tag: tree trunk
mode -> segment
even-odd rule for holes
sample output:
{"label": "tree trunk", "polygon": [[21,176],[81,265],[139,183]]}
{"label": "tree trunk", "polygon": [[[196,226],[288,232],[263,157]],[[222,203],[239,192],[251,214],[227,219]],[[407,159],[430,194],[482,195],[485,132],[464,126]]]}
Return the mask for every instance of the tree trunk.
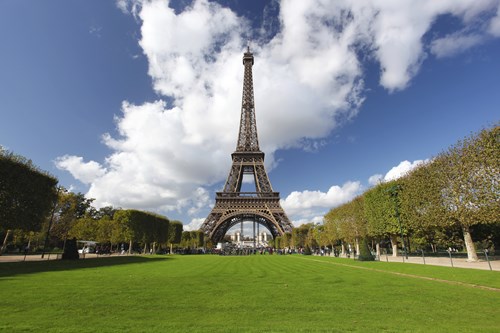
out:
{"label": "tree trunk", "polygon": [[462,228],[464,237],[464,241],[466,246],[468,258],[467,261],[478,261],[478,259],[475,246],[472,240],[471,234],[468,226],[463,226]]}
{"label": "tree trunk", "polygon": [[129,241],[129,246],[128,253],[130,256],[132,249],[132,240]]}
{"label": "tree trunk", "polygon": [[376,248],[376,254],[378,259],[380,260],[381,253],[380,248],[380,243],[378,242],[377,241],[375,246]]}
{"label": "tree trunk", "polygon": [[343,242],[341,244],[341,256],[345,256],[345,246]]}
{"label": "tree trunk", "polygon": [[356,254],[359,255],[360,253],[360,249],[359,238],[357,237],[355,238],[355,242]]}
{"label": "tree trunk", "polygon": [[390,238],[393,250],[392,256],[395,257],[397,257],[398,253],[397,236],[395,235],[391,235]]}
{"label": "tree trunk", "polygon": [[8,239],[10,235],[11,231],[12,230],[8,229],[6,235],[4,239],[3,244],[0,250],[0,254],[1,256],[4,252],[7,246]]}
{"label": "tree trunk", "polygon": [[64,239],[63,245],[63,249],[62,249],[64,253],[66,247],[67,235],[66,235]]}

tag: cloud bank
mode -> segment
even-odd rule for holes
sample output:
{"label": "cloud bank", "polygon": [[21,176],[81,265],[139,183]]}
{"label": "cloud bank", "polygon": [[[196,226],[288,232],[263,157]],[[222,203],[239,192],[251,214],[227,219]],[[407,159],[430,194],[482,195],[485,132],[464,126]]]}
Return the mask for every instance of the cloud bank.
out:
{"label": "cloud bank", "polygon": [[[85,161],[84,157],[67,155],[57,158],[55,162],[58,168],[70,172],[74,178],[90,186],[87,195],[96,199],[97,206],[112,205],[117,207],[146,209],[162,212],[176,211],[191,215],[194,227],[202,218],[197,214],[213,201],[209,188],[225,180],[230,164],[229,156],[235,147],[239,125],[243,71],[241,60],[248,38],[252,38],[252,50],[256,56],[253,70],[257,119],[261,148],[265,152],[268,171],[277,165],[273,155],[276,150],[297,147],[304,149],[326,137],[345,120],[355,117],[364,99],[364,59],[372,59],[380,65],[380,85],[390,92],[405,89],[419,70],[425,58],[432,54],[438,57],[451,56],[499,34],[499,1],[456,0],[375,1],[300,1],[284,0],[280,2],[279,27],[270,37],[251,33],[251,21],[214,2],[197,0],[182,10],[171,9],[168,1],[132,1],[118,0],[117,7],[124,12],[133,14],[140,26],[141,36],[138,41],[149,64],[148,72],[161,99],[140,105],[123,102],[120,114],[114,117],[119,136],[103,134],[103,143],[113,152],[103,161]],[[320,210],[345,202],[361,191],[361,183],[354,181],[340,186],[333,185],[327,193],[315,191],[292,192],[281,203],[296,221],[318,218]],[[424,37],[441,15],[450,15],[461,22],[463,29],[427,41]]]}

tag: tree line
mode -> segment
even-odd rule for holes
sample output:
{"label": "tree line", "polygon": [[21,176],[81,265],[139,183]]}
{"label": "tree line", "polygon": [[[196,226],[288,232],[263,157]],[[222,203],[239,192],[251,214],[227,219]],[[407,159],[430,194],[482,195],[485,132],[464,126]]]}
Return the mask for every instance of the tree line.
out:
{"label": "tree line", "polygon": [[64,248],[66,240],[73,238],[80,240],[89,240],[104,244],[115,250],[122,244],[126,243],[129,252],[135,246],[137,250],[155,252],[173,245],[180,245],[182,239],[183,225],[181,221],[171,221],[166,217],[146,211],[117,209],[110,207],[96,208],[92,206],[93,199],[88,199],[81,193],[74,193],[57,186],[58,180],[53,176],[37,168],[30,160],[0,148],[0,233],[3,237],[2,253],[10,242],[19,248],[27,245],[32,249],[55,248]]}
{"label": "tree line", "polygon": [[[315,248],[339,248],[342,253],[355,249],[358,254],[369,257],[368,246],[372,247],[380,256],[380,246],[391,246],[393,255],[398,254],[400,248],[406,251],[424,249],[435,252],[439,248],[464,248],[470,260],[477,260],[477,246],[494,250],[500,244],[500,126],[496,125],[472,135],[458,142],[428,162],[422,164],[397,180],[380,183],[349,202],[330,210],[324,217],[324,223],[320,225],[306,224],[270,241],[270,245],[279,248],[300,248],[308,252]],[[211,243],[206,239],[201,231],[183,231],[182,223],[153,213],[135,210],[125,210],[108,207],[97,209],[92,206],[93,199],[86,199],[82,193],[73,193],[57,186],[57,178],[39,169],[30,161],[0,148],[0,235],[4,235],[3,251],[10,237],[14,243],[35,243],[37,247],[60,246],[69,238],[93,240],[115,246],[125,243],[130,251],[134,245],[141,247],[142,251],[156,251],[174,244],[187,248],[212,247]]]}
{"label": "tree line", "polygon": [[436,253],[438,249],[465,249],[469,260],[477,260],[477,248],[494,250],[500,246],[500,126],[496,125],[489,129],[485,129],[458,142],[428,162],[420,165],[399,179],[380,183],[348,202],[332,209],[325,215],[323,224],[308,223],[295,228],[292,232],[276,238],[269,245],[279,248],[302,248],[306,253],[316,249],[338,249],[339,253],[354,252],[369,259],[373,251],[380,257],[381,246],[387,247],[395,257],[401,250],[412,251],[423,250]]}
{"label": "tree line", "polygon": [[325,216],[321,231],[331,244],[353,244],[359,249],[360,241],[367,240],[374,244],[380,256],[380,243],[391,243],[393,255],[398,254],[398,248],[428,249],[435,252],[438,247],[452,248],[463,247],[466,251],[469,260],[477,260],[477,247],[493,249],[499,245],[500,231],[500,125],[485,129],[458,142],[428,162],[422,164],[399,179],[378,184],[361,195],[345,204],[330,210]]}

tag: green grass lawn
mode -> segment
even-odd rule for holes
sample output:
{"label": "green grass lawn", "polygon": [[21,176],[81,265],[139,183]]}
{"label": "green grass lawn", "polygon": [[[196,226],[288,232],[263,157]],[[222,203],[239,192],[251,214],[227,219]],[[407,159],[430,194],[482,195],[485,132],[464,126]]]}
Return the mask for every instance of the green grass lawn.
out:
{"label": "green grass lawn", "polygon": [[[345,259],[305,256],[268,256],[224,257],[208,256],[173,256],[121,257],[80,260],[75,262],[57,261],[6,263],[0,264],[0,332],[498,332],[500,327],[500,272],[381,262],[363,263]],[[430,277],[437,280],[426,280],[418,277]]]}

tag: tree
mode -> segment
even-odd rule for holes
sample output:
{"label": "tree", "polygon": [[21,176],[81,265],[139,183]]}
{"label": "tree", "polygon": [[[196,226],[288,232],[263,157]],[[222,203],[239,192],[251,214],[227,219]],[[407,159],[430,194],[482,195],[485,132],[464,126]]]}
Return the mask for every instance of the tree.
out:
{"label": "tree", "polygon": [[280,236],[278,236],[274,238],[274,245],[273,247],[277,249],[281,249],[283,248],[282,237]]}
{"label": "tree", "polygon": [[203,246],[204,237],[204,233],[200,230],[195,230],[197,231],[191,231],[191,246],[194,248],[198,248]]}
{"label": "tree", "polygon": [[308,232],[312,225],[313,224],[304,224],[296,228],[292,229],[292,241],[295,247],[298,248],[302,248],[306,246]]}
{"label": "tree", "polygon": [[396,180],[385,183],[381,183],[364,193],[364,210],[367,222],[368,234],[378,239],[389,236],[392,244],[393,252],[393,256],[397,256],[398,251],[397,242],[398,234],[406,234],[406,228],[401,223],[399,216],[400,197],[398,193],[402,190],[401,180]]}
{"label": "tree", "polygon": [[146,252],[148,247],[154,249],[156,243],[164,243],[168,237],[169,221],[167,218],[159,215],[147,212],[135,210],[119,210],[115,212],[114,217],[122,231],[123,236],[129,241],[129,254],[130,252],[134,241],[141,242],[144,247],[144,252]]}
{"label": "tree", "polygon": [[41,228],[45,219],[50,213],[56,197],[56,191],[57,179],[46,172],[40,170],[29,160],[23,157],[7,151],[0,147],[0,227],[6,230],[6,234],[4,244],[0,250],[0,254],[4,251],[11,229],[21,229],[27,231],[39,231]]}
{"label": "tree", "polygon": [[94,219],[90,217],[84,217],[75,221],[69,232],[69,237],[74,237],[80,240],[97,240],[98,237],[99,221]]}
{"label": "tree", "polygon": [[40,230],[45,219],[50,213],[56,197],[56,189],[57,179],[46,172],[40,170],[29,160],[23,157],[7,151],[0,147],[0,226],[9,233],[10,229],[21,229],[27,231],[36,231]]}
{"label": "tree", "polygon": [[283,234],[282,239],[282,244],[284,248],[289,248],[291,247],[292,239],[292,234],[287,232]]}
{"label": "tree", "polygon": [[[339,222],[336,215],[337,211],[335,209],[331,209],[324,217],[324,234],[327,239],[332,246],[332,248],[342,242],[342,238],[340,233]],[[342,250],[342,255],[344,252]]]}
{"label": "tree", "polygon": [[170,246],[170,253],[172,253],[173,244],[179,244],[181,243],[183,228],[183,223],[175,220],[170,222],[169,229],[169,237],[167,242]]}
{"label": "tree", "polygon": [[185,248],[189,248],[191,245],[191,235],[190,231],[183,231],[181,237],[181,246]]}
{"label": "tree", "polygon": [[489,130],[484,130],[478,133],[458,142],[436,158],[434,163],[439,173],[436,180],[441,194],[444,215],[442,219],[448,219],[461,227],[469,261],[478,261],[475,247],[471,233],[471,227],[477,224],[489,224],[498,222],[500,214],[500,126],[496,126]]}
{"label": "tree", "polygon": [[439,166],[432,161],[420,165],[414,169],[407,175],[401,179],[402,190],[399,194],[401,206],[401,217],[405,224],[411,228],[414,236],[414,240],[422,246],[429,245],[434,253],[436,250],[436,246],[443,231],[451,227],[449,221],[445,216],[444,206],[442,202],[442,195],[440,186],[437,181],[439,177]]}
{"label": "tree", "polygon": [[68,237],[69,232],[78,219],[84,218],[91,209],[91,203],[95,200],[85,198],[84,194],[71,192],[61,187],[58,192],[58,198],[53,215],[53,224],[50,232],[51,236],[56,238],[65,242]]}
{"label": "tree", "polygon": [[359,247],[359,251],[358,260],[361,261],[374,261],[375,259],[373,255],[371,253],[369,248],[368,241],[367,237],[363,237],[363,238]]}

